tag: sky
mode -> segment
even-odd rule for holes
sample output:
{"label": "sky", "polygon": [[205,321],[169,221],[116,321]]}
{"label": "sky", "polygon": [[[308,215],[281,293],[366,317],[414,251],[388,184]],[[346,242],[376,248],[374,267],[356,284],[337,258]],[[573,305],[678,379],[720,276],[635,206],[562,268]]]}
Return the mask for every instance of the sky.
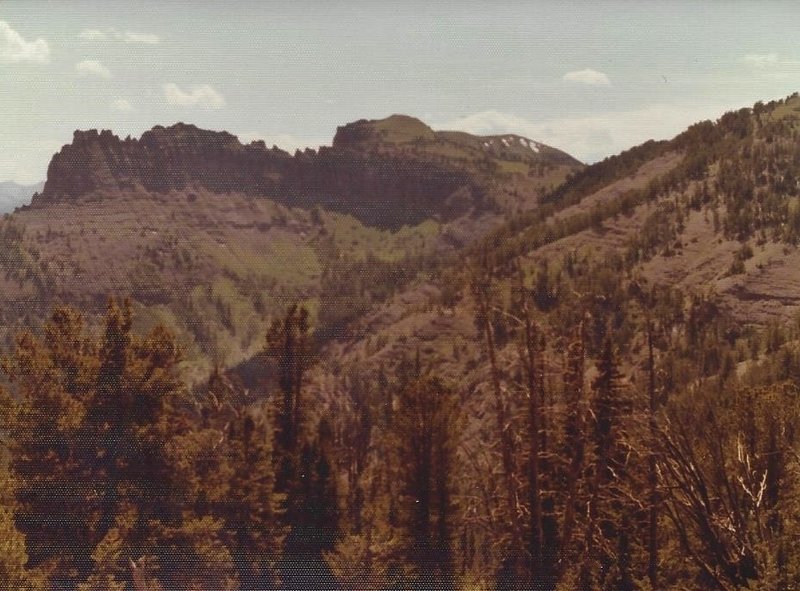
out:
{"label": "sky", "polygon": [[800,2],[538,2],[292,1],[0,0],[0,179],[28,183],[44,180],[51,155],[71,140],[74,129],[110,129],[122,137],[180,121],[235,134],[244,141],[260,139],[288,150],[330,144],[337,126],[362,118],[381,118],[397,112],[415,116],[437,129],[455,129],[481,134],[516,133],[564,150],[586,162],[593,162],[650,139],[671,138],[695,121],[718,118],[725,111],[787,96],[800,88]]}

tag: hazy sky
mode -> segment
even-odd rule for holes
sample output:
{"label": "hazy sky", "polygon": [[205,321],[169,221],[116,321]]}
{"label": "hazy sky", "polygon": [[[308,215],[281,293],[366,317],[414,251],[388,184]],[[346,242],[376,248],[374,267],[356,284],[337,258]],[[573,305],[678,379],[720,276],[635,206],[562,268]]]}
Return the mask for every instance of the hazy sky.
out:
{"label": "hazy sky", "polygon": [[245,141],[260,138],[288,149],[330,143],[337,126],[359,118],[380,118],[396,112],[415,115],[435,127],[485,133],[515,132],[552,145],[591,162],[651,138],[670,138],[695,120],[718,117],[724,111],[800,91],[800,3],[790,2],[575,2],[442,2],[432,6],[408,1],[226,2],[75,0],[0,0],[0,180],[35,181],[44,179],[50,155],[71,140],[73,129],[107,128],[122,136],[139,134],[154,125],[183,121],[214,129],[227,129]]}

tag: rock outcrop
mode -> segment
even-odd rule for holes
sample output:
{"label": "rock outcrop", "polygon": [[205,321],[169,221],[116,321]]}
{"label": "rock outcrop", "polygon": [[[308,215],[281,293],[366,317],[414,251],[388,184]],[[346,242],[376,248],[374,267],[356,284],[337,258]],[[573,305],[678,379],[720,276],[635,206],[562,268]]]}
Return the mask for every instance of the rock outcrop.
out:
{"label": "rock outcrop", "polygon": [[320,204],[334,210],[350,213],[371,224],[386,227],[418,222],[441,212],[452,194],[471,184],[470,176],[463,171],[418,159],[393,157],[346,148],[329,147],[290,154],[277,148],[267,148],[262,140],[244,145],[230,133],[210,131],[180,123],[167,128],[158,126],[144,133],[140,139],[120,139],[109,131],[76,131],[71,144],[65,146],[52,158],[43,192],[34,198],[33,207],[43,206],[54,201],[113,195],[128,192],[150,192],[189,191],[194,187],[218,193],[240,193],[271,198],[288,205],[310,206]]}
{"label": "rock outcrop", "polygon": [[339,128],[332,147],[288,153],[275,147],[269,148],[260,140],[244,145],[231,133],[205,130],[181,122],[169,127],[156,126],[137,139],[121,139],[108,130],[75,131],[72,143],[63,147],[51,160],[44,191],[33,199],[33,208],[65,200],[113,198],[117,194],[186,192],[201,189],[220,194],[233,193],[266,197],[291,206],[309,207],[318,204],[332,210],[351,214],[370,225],[393,228],[408,224],[415,224],[429,218],[452,219],[473,209],[491,207],[491,200],[486,198],[487,172],[495,173],[501,160],[527,166],[581,167],[580,163],[560,151],[527,140],[510,149],[511,143],[454,132],[435,132],[419,120],[400,114],[379,121],[360,120]]}

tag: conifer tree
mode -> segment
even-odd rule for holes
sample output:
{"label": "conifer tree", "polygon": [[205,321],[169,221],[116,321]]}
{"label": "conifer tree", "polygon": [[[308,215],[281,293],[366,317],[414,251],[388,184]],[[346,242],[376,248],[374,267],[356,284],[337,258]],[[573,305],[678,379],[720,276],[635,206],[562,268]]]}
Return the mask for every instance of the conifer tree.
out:
{"label": "conifer tree", "polygon": [[100,490],[100,513],[98,523],[98,535],[101,539],[111,527],[119,502],[119,484],[124,477],[122,473],[127,460],[120,457],[132,440],[133,433],[129,431],[137,400],[132,396],[133,392],[124,388],[124,379],[130,353],[132,317],[132,305],[127,299],[120,308],[114,299],[109,299],[105,322],[105,329],[99,352],[100,363],[95,393],[87,410],[87,431],[84,435],[89,446],[101,448],[99,453],[91,452],[99,457],[92,464],[95,482]]}
{"label": "conifer tree", "polygon": [[0,505],[0,588],[5,590],[34,591],[45,588],[41,577],[28,570],[26,566],[28,560],[24,535],[18,531],[15,525],[13,511],[6,506]]}
{"label": "conifer tree", "polygon": [[656,450],[658,431],[657,412],[659,404],[656,389],[656,382],[655,359],[653,337],[653,325],[648,316],[647,325],[648,384],[648,421],[650,448],[648,456],[648,484],[649,488],[648,511],[648,577],[651,587],[656,590],[659,586],[658,581],[658,528],[659,482]]}
{"label": "conifer tree", "polygon": [[275,491],[273,444],[274,435],[267,417],[246,413],[237,422],[229,427],[230,450],[229,457],[234,468],[224,515],[227,533],[239,574],[242,590],[255,590],[273,586],[276,580],[276,563],[280,554],[283,535],[279,523],[280,514],[279,501]]}
{"label": "conifer tree", "polygon": [[301,448],[305,416],[304,401],[302,397],[303,377],[310,361],[308,312],[305,308],[292,305],[283,318],[274,320],[267,335],[267,352],[277,367],[279,387],[282,395],[282,402],[278,406],[278,460],[280,464],[278,476],[278,488],[286,488],[295,476]]}
{"label": "conifer tree", "polygon": [[314,437],[306,407],[303,388],[304,374],[310,363],[310,352],[308,311],[304,308],[293,304],[283,318],[274,320],[267,335],[267,352],[277,365],[278,383],[283,398],[278,411],[278,429],[276,461],[279,466],[275,486],[278,493],[285,495],[284,521],[287,531],[279,569],[282,586],[288,589],[335,588],[336,582],[323,554],[333,548],[339,533],[338,478],[330,427],[326,420],[320,421]]}
{"label": "conifer tree", "polygon": [[84,324],[81,315],[66,307],[55,308],[44,328],[44,338],[40,339],[28,331],[17,335],[16,346],[2,366],[11,383],[11,412],[7,414],[8,449],[10,454],[10,467],[17,478],[14,494],[16,522],[20,532],[26,536],[30,566],[53,574],[49,582],[54,589],[70,588],[92,567],[91,554],[94,543],[92,512],[96,491],[81,461],[85,451],[76,442],[93,389],[97,368],[96,347],[84,334]]}
{"label": "conifer tree", "polygon": [[171,462],[179,475],[177,480],[183,483],[183,496],[187,508],[196,518],[211,517],[222,523],[218,535],[230,553],[240,589],[259,589],[275,587],[277,581],[275,565],[279,557],[282,534],[279,524],[279,499],[275,491],[275,481],[273,449],[274,436],[271,413],[262,404],[248,405],[237,400],[234,386],[217,367],[210,376],[206,392],[199,406],[199,416],[192,428],[174,438],[170,446]]}
{"label": "conifer tree", "polygon": [[566,354],[564,378],[564,399],[567,410],[564,431],[563,456],[566,461],[564,484],[564,514],[562,526],[562,537],[560,541],[560,570],[562,575],[574,557],[573,552],[573,542],[576,525],[580,488],[584,470],[586,437],[586,405],[584,384],[585,358],[583,323],[580,323],[575,340],[569,344]]}
{"label": "conifer tree", "polygon": [[184,391],[175,371],[181,355],[173,337],[159,326],[142,338],[131,333],[131,304],[109,301],[104,333],[99,343],[87,335],[81,315],[66,307],[56,308],[44,328],[44,339],[24,332],[3,367],[12,384],[15,408],[8,425],[12,469],[20,476],[15,492],[18,527],[28,536],[29,565],[53,573],[49,582],[53,589],[73,589],[82,582],[86,589],[121,586],[128,577],[128,559],[151,555],[162,560],[159,566],[168,578],[183,567],[164,554],[157,556],[153,538],[155,529],[182,527],[183,506],[173,494],[181,488],[168,455],[168,443],[182,427],[179,410]]}
{"label": "conifer tree", "polygon": [[453,393],[436,378],[424,375],[410,383],[400,391],[394,428],[399,446],[399,460],[402,489],[401,523],[407,540],[409,557],[417,572],[417,585],[421,588],[454,588],[453,560],[454,504],[453,486],[454,438],[457,428],[458,415]]}
{"label": "conifer tree", "polygon": [[[35,591],[43,590],[45,581],[41,573],[27,569],[28,559],[25,536],[16,528],[15,517],[14,482],[7,463],[3,448],[0,448],[0,589],[6,590]],[[8,417],[7,413],[13,412],[13,402],[8,398],[8,394],[0,387],[0,418]],[[6,424],[5,419],[1,424]]]}
{"label": "conifer tree", "polygon": [[298,468],[298,476],[287,491],[286,521],[289,527],[280,569],[283,589],[334,589],[339,587],[334,576],[323,554],[332,550],[338,538],[339,520],[337,477],[333,461],[332,434],[328,422],[324,419],[320,422],[316,439],[303,447]]}
{"label": "conifer tree", "polygon": [[627,467],[627,451],[624,447],[624,420],[630,412],[629,404],[625,398],[611,338],[607,335],[597,365],[597,377],[592,381],[593,394],[592,403],[594,460],[592,470],[591,493],[589,503],[582,584],[589,586],[598,585],[604,589],[633,590],[633,578],[630,569],[631,560],[630,533],[630,509],[626,505],[623,492]]}
{"label": "conifer tree", "polygon": [[489,362],[491,389],[492,389],[497,437],[500,442],[506,521],[510,536],[510,542],[501,569],[501,579],[508,582],[502,585],[516,586],[523,578],[523,560],[525,552],[522,540],[522,532],[519,521],[519,489],[513,438],[509,427],[509,411],[501,383],[501,371],[497,357],[497,346],[495,330],[492,320],[493,310],[493,276],[488,264],[485,260],[483,267],[478,269],[472,279],[471,288],[476,307],[476,324],[484,344]]}
{"label": "conifer tree", "polygon": [[78,586],[78,591],[125,591],[127,587],[126,580],[126,571],[124,561],[124,541],[122,532],[115,527],[109,530],[105,536],[95,547],[92,553],[93,567],[88,579]]}
{"label": "conifer tree", "polygon": [[[348,467],[348,517],[342,521],[342,535],[332,551],[325,553],[326,559],[341,586],[348,589],[361,587],[386,588],[411,579],[411,566],[406,555],[406,545],[398,521],[397,492],[400,487],[398,475],[399,447],[396,443],[394,404],[399,387],[389,380],[383,364],[378,371],[374,391],[359,375],[351,375],[349,380],[343,384],[346,389],[341,396],[347,398],[348,406],[339,409],[337,420],[344,422],[341,433],[343,453],[342,457]],[[399,367],[397,379],[407,383],[411,372]]]}

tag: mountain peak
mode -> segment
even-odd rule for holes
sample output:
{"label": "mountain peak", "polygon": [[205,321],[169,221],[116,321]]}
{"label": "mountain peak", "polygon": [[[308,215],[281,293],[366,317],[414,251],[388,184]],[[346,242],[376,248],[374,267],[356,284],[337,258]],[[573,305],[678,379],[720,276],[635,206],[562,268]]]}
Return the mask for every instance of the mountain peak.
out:
{"label": "mountain peak", "polygon": [[394,114],[383,119],[369,120],[363,119],[338,127],[333,142],[334,147],[354,147],[366,144],[398,144],[435,139],[435,131],[419,119],[406,115]]}

